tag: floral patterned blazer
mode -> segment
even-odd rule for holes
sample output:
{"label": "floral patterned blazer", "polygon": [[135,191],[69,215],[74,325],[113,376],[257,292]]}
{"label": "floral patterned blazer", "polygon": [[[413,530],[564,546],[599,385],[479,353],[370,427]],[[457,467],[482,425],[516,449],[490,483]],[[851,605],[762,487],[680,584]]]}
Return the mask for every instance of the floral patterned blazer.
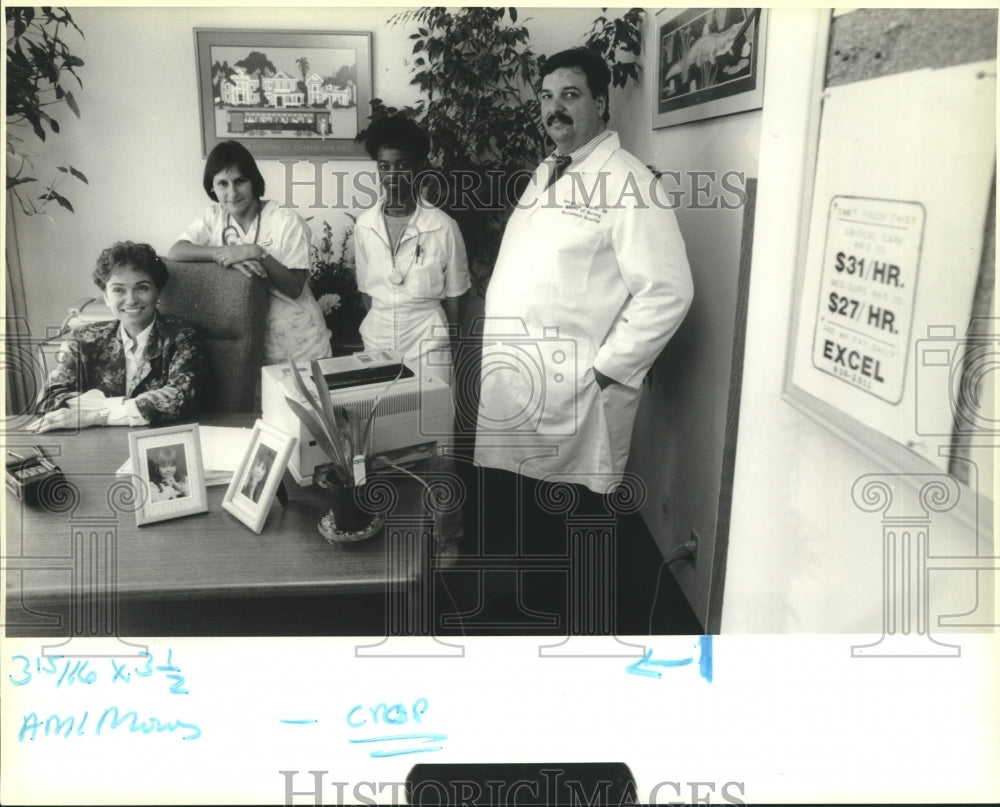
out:
{"label": "floral patterned blazer", "polygon": [[134,400],[139,411],[151,425],[192,416],[204,406],[207,361],[204,343],[195,327],[175,317],[157,312],[144,356],[137,369],[137,381],[132,391],[127,391],[124,350],[118,320],[84,325],[76,328],[68,335],[59,354],[59,363],[48,378],[37,409],[39,414],[60,408],[68,399],[96,388],[107,397],[125,396]]}

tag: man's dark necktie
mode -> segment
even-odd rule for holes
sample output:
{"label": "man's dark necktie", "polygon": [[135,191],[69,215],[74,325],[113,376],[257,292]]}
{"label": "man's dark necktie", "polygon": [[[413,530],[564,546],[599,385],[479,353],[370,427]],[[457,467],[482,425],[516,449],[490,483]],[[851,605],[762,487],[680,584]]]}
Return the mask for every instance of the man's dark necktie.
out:
{"label": "man's dark necktie", "polygon": [[546,186],[546,190],[560,178],[572,161],[571,156],[561,155],[555,155],[555,165],[554,165],[548,182]]}

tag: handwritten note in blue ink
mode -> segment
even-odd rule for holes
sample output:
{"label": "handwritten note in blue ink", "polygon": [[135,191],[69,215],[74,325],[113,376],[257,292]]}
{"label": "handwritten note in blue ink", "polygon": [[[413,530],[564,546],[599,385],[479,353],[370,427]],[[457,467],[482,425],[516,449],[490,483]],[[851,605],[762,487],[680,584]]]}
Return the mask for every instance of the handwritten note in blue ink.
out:
{"label": "handwritten note in blue ink", "polygon": [[[447,735],[436,732],[395,731],[395,728],[415,724],[422,724],[423,718],[429,707],[429,701],[421,696],[408,707],[402,703],[388,705],[384,702],[370,708],[358,703],[347,712],[346,721],[354,736],[348,738],[351,744],[378,744],[382,746],[371,751],[369,755],[374,759],[442,750]],[[369,735],[366,730],[375,730],[375,734]]]}
{"label": "handwritten note in blue ink", "polygon": [[35,711],[25,714],[17,737],[20,742],[60,736],[66,739],[88,735],[99,736],[106,730],[110,732],[121,727],[132,733],[153,734],[187,732],[179,736],[184,740],[198,739],[202,733],[198,724],[180,720],[162,720],[156,717],[141,717],[134,709],[122,713],[116,705],[104,709],[89,727],[90,713],[88,709],[77,715],[66,715],[52,714],[41,718]]}
{"label": "handwritten note in blue ink", "polygon": [[[182,669],[173,662],[173,650],[168,649],[157,665],[152,653],[140,654],[138,662],[134,659],[124,661],[113,658],[71,659],[60,656],[35,657],[19,654],[10,657],[12,671],[7,679],[16,687],[67,689],[85,687],[95,690],[104,683],[111,688],[166,685],[168,695],[190,695]],[[45,715],[32,710],[23,714],[17,741],[33,742],[47,738],[101,737],[115,731],[146,735],[175,735],[184,740],[198,739],[203,732],[198,724],[172,716],[168,718],[141,714],[136,711],[105,702],[93,708],[78,710],[72,713],[51,712]]]}
{"label": "handwritten note in blue ink", "polygon": [[[181,668],[173,663],[173,650],[168,648],[163,664],[154,665],[154,655],[147,652],[140,655],[142,662],[138,665],[133,661],[118,661],[113,658],[95,659],[68,659],[61,656],[31,657],[21,654],[10,656],[14,671],[8,675],[9,682],[18,687],[53,681],[56,689],[76,685],[91,685],[99,681],[109,680],[113,684],[129,684],[134,680],[150,679],[155,680],[165,679],[170,682],[169,693],[181,695],[189,694]],[[101,666],[100,661],[108,663]]]}
{"label": "handwritten note in blue ink", "polygon": [[[653,649],[648,649],[642,658],[626,667],[626,671],[631,674],[662,679],[662,673],[659,668],[671,668],[691,665],[694,661],[693,656],[676,659],[653,658]],[[711,683],[713,675],[712,635],[699,636],[699,673],[707,682]]]}

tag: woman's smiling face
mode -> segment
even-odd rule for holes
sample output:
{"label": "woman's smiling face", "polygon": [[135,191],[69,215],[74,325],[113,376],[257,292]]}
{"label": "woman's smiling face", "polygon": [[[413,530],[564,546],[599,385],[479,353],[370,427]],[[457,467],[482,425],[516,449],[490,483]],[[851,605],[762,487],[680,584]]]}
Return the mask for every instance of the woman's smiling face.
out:
{"label": "woman's smiling face", "polygon": [[135,336],[151,324],[155,316],[159,290],[149,274],[130,265],[120,265],[113,268],[106,282],[104,295],[105,301],[130,336]]}

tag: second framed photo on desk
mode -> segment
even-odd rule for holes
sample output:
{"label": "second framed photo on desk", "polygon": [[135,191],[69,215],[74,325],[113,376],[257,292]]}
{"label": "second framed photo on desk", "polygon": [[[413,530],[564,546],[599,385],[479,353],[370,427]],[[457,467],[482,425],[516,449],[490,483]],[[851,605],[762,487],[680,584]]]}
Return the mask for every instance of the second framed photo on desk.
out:
{"label": "second framed photo on desk", "polygon": [[290,435],[258,419],[254,427],[244,455],[235,472],[221,505],[256,533],[260,535],[297,438]]}
{"label": "second framed photo on desk", "polygon": [[128,434],[132,473],[139,479],[136,495],[136,521],[138,526],[208,511],[207,497],[199,434],[197,424],[186,424],[132,432]]}

